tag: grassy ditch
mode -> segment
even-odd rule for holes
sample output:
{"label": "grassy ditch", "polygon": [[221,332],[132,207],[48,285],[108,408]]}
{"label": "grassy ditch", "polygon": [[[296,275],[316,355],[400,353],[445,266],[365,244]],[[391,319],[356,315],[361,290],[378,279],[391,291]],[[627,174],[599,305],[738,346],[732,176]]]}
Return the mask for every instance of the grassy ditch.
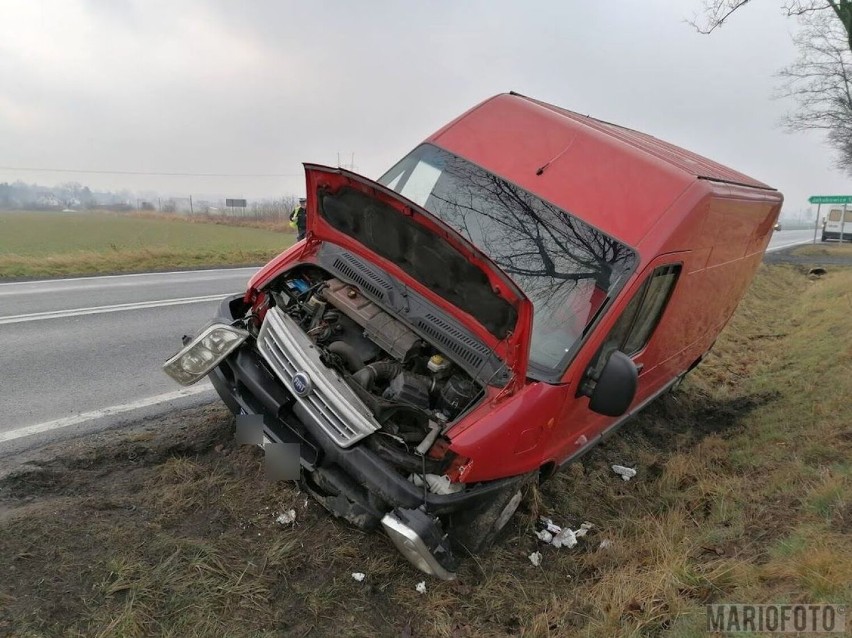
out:
{"label": "grassy ditch", "polygon": [[847,257],[852,258],[852,244],[848,243],[841,244],[837,243],[830,244],[828,243],[821,243],[819,244],[813,244],[795,248],[792,252],[793,256],[812,257],[823,257],[827,256],[838,257]]}
{"label": "grassy ditch", "polygon": [[259,264],[265,262],[293,243],[294,235],[271,230],[190,222],[176,219],[134,217],[130,215],[103,213],[15,212],[0,214],[0,278],[40,277],[145,271],[192,267]]}
{"label": "grassy ditch", "polygon": [[[852,602],[852,436],[849,413],[852,318],[852,268],[831,267],[822,278],[808,278],[806,269],[793,266],[765,266],[714,351],[677,393],[660,400],[614,438],[528,496],[499,546],[484,556],[466,560],[456,582],[429,580],[409,566],[381,535],[366,535],[334,520],[291,484],[272,484],[262,480],[259,451],[230,442],[231,418],[218,406],[166,417],[96,443],[84,442],[46,455],[43,461],[0,482],[0,634],[115,636],[289,635],[298,636],[658,636],[680,638],[705,636],[705,602]],[[543,546],[533,535],[533,522],[541,513],[564,525],[592,521],[594,529],[571,550]],[[638,475],[627,483],[608,469],[615,462],[637,467]],[[295,524],[278,525],[276,515],[292,508],[297,514]],[[544,557],[537,568],[526,557],[538,549]],[[353,571],[367,574],[362,584],[350,577]],[[426,594],[414,590],[425,579]]]}

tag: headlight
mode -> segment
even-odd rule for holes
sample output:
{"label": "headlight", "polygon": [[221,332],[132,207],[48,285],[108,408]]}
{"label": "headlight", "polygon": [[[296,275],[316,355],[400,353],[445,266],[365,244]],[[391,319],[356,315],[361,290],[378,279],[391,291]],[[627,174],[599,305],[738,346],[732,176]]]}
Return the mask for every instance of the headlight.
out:
{"label": "headlight", "polygon": [[247,331],[223,324],[214,324],[206,329],[186,346],[163,365],[163,370],[171,377],[182,385],[191,385],[206,375],[243,342],[250,335]]}

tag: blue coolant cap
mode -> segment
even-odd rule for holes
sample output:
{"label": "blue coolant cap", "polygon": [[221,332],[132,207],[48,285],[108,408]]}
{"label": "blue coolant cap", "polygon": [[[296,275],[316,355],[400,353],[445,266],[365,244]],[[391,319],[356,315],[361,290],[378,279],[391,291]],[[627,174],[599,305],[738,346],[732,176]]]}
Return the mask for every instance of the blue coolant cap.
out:
{"label": "blue coolant cap", "polygon": [[288,287],[298,293],[303,293],[307,291],[310,287],[308,283],[302,279],[292,279],[287,281]]}

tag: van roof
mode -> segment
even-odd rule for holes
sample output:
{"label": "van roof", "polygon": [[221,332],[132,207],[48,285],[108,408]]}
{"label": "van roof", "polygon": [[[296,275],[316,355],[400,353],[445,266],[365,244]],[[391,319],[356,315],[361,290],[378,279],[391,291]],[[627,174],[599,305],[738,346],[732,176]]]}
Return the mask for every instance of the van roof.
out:
{"label": "van roof", "polygon": [[515,93],[496,95],[481,103],[435,133],[427,140],[473,162],[583,219],[594,226],[636,248],[662,217],[688,190],[732,194],[736,191],[750,191],[748,198],[780,203],[782,195],[765,184],[701,156],[643,133],[583,115]]}
{"label": "van roof", "polygon": [[538,100],[512,92],[510,95],[532,102],[559,114],[571,121],[606,133],[619,141],[632,146],[665,161],[679,169],[699,178],[769,190],[776,190],[768,185],[707,158],[642,132],[584,115]]}

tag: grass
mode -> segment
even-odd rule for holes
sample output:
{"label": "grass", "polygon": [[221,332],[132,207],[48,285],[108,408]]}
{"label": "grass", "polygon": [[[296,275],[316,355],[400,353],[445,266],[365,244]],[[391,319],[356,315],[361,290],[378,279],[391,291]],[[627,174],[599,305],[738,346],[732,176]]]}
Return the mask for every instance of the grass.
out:
{"label": "grass", "polygon": [[219,215],[198,213],[194,214],[176,214],[151,211],[137,211],[129,214],[135,218],[146,219],[180,221],[184,222],[255,228],[293,234],[294,230],[290,225],[288,217],[276,220],[268,216],[263,217],[228,215]]}
{"label": "grass", "polygon": [[0,278],[60,276],[142,271],[190,267],[258,264],[266,261],[293,243],[293,235],[261,229],[188,222],[175,219],[147,218],[107,213],[62,213],[18,212],[0,214]]}
{"label": "grass", "polygon": [[821,243],[802,246],[793,250],[792,254],[796,256],[811,257],[838,256],[836,257],[852,257],[852,243],[836,244]]}
{"label": "grass", "polygon": [[[292,485],[263,482],[259,451],[230,443],[231,420],[221,407],[208,408],[152,423],[143,433],[126,434],[109,444],[61,452],[62,456],[0,484],[0,621],[16,635],[175,636],[230,635],[373,636],[687,637],[704,635],[706,602],[852,602],[852,441],[848,401],[852,393],[852,268],[833,267],[822,279],[808,278],[806,268],[765,266],[713,351],[676,394],[661,399],[615,437],[528,495],[501,544],[484,556],[466,560],[456,582],[440,582],[424,577],[398,556],[384,536],[364,534],[333,519]],[[541,545],[532,534],[539,513],[565,524],[594,523],[593,531],[571,550]],[[613,462],[635,466],[639,475],[623,483],[608,468]],[[297,510],[297,524],[284,527],[273,522],[277,511]],[[541,567],[533,567],[526,556],[537,550],[544,554]],[[350,578],[354,570],[368,574],[363,584]],[[426,595],[414,591],[420,579],[427,581]]]}

